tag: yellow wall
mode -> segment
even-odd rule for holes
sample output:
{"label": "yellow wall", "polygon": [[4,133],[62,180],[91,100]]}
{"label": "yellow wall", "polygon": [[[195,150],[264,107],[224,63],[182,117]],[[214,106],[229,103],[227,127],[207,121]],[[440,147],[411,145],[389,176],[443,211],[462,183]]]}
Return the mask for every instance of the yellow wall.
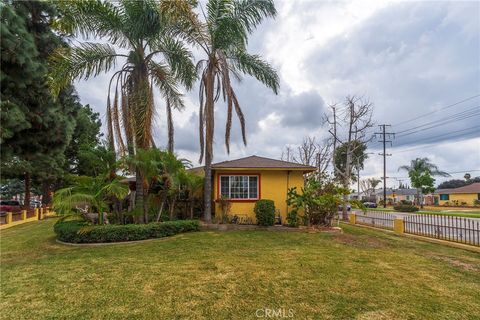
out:
{"label": "yellow wall", "polygon": [[[303,172],[299,171],[273,170],[257,170],[234,169],[230,170],[214,171],[214,199],[217,199],[218,192],[218,176],[232,174],[232,173],[249,175],[260,174],[260,199],[265,199],[274,200],[275,208],[281,212],[282,223],[286,223],[286,216],[288,212],[286,201],[288,188],[296,187],[299,192],[304,185]],[[255,224],[255,215],[254,211],[255,201],[250,202],[232,202],[230,213],[230,215],[240,215],[250,217]],[[221,212],[220,206],[217,202],[215,206],[215,211],[218,216]]]}
{"label": "yellow wall", "polygon": [[[460,193],[456,194],[449,194],[449,200],[439,200],[439,205],[444,205],[447,201],[450,205],[454,205],[454,201],[458,201],[459,206],[462,202],[466,202],[468,206],[472,206],[473,205],[475,200],[478,199],[478,195],[475,193]],[[437,194],[438,198],[440,199],[440,194]]]}

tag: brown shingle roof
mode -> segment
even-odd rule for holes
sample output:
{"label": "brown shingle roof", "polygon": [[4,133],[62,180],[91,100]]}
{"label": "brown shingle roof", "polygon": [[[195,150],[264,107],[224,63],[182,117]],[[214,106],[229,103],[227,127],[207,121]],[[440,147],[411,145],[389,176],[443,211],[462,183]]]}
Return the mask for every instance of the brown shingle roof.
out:
{"label": "brown shingle roof", "polygon": [[212,167],[214,169],[229,168],[266,168],[277,169],[296,170],[313,171],[317,169],[315,167],[296,163],[279,160],[256,156],[250,156],[248,157],[242,158],[234,160],[221,162],[213,164]]}
{"label": "brown shingle roof", "polygon": [[447,194],[466,193],[480,193],[480,183],[472,183],[472,184],[457,188],[449,189],[442,189],[436,190],[436,192],[434,193],[441,194]]}

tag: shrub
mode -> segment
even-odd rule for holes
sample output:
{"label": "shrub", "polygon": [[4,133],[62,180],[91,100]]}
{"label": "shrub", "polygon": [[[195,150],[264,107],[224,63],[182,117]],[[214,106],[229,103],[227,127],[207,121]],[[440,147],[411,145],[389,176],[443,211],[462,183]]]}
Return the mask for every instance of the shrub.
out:
{"label": "shrub", "polygon": [[199,222],[194,220],[181,220],[159,223],[119,225],[92,225],[82,221],[60,221],[55,224],[54,229],[58,240],[65,242],[76,243],[93,243],[116,242],[140,240],[170,236],[180,233],[199,230]]}
{"label": "shrub", "polygon": [[398,205],[394,206],[394,210],[396,211],[403,212],[415,212],[419,210],[419,208],[413,205],[403,204]]}
{"label": "shrub", "polygon": [[337,214],[339,204],[340,204],[342,195],[348,191],[339,187],[338,187],[334,181],[327,176],[324,176],[320,181],[309,179],[299,193],[295,188],[289,188],[287,195],[287,205],[291,206],[291,210],[300,216],[300,213],[304,224],[308,225],[331,226],[333,217]]}
{"label": "shrub", "polygon": [[275,221],[275,210],[274,201],[272,200],[262,199],[263,200],[258,200],[255,204],[254,211],[256,215],[257,224],[263,226],[270,226],[274,225]]}
{"label": "shrub", "polygon": [[473,201],[473,205],[475,206],[479,206],[480,204],[480,199],[476,199]]}
{"label": "shrub", "polygon": [[300,223],[300,218],[298,215],[297,211],[290,211],[287,215],[286,219],[287,221],[287,225],[291,227],[298,227]]}

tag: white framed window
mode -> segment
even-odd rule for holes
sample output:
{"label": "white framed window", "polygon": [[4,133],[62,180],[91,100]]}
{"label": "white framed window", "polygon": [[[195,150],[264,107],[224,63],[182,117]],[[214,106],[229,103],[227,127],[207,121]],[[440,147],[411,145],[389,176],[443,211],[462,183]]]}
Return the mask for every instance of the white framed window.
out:
{"label": "white framed window", "polygon": [[234,200],[254,200],[259,199],[259,175],[220,175],[220,196],[223,197]]}

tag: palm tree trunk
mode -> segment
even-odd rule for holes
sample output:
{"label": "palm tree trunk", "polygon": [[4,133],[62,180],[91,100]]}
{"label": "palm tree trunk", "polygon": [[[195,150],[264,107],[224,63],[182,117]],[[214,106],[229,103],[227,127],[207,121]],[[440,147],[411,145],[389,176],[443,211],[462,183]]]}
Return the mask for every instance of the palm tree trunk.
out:
{"label": "palm tree trunk", "polygon": [[169,215],[170,221],[172,221],[174,216],[174,213],[176,202],[175,196],[174,196],[170,204],[170,208],[169,208],[170,210]]}
{"label": "palm tree trunk", "polygon": [[161,214],[163,210],[165,204],[165,200],[164,199],[161,203],[160,208],[157,215],[156,222],[159,222],[161,217]]}
{"label": "palm tree trunk", "polygon": [[206,95],[206,108],[205,112],[206,126],[205,155],[205,160],[204,205],[204,219],[209,224],[212,220],[212,182],[212,172],[211,167],[213,155],[214,118],[214,73],[213,66],[211,63],[207,72],[205,85]]}
{"label": "palm tree trunk", "polygon": [[190,208],[190,217],[191,221],[193,219],[194,211],[194,201],[192,201],[194,200],[190,201],[189,206],[190,206],[189,210]]}
{"label": "palm tree trunk", "polygon": [[167,99],[166,109],[167,113],[167,117],[168,137],[168,151],[171,153],[175,152],[174,151],[174,130],[172,114],[172,109],[169,100]]}
{"label": "palm tree trunk", "polygon": [[145,222],[144,211],[144,190],[143,179],[143,175],[140,169],[136,167],[136,182],[135,203],[135,207],[138,211],[140,213],[139,217],[139,221],[140,223],[144,223]]}

